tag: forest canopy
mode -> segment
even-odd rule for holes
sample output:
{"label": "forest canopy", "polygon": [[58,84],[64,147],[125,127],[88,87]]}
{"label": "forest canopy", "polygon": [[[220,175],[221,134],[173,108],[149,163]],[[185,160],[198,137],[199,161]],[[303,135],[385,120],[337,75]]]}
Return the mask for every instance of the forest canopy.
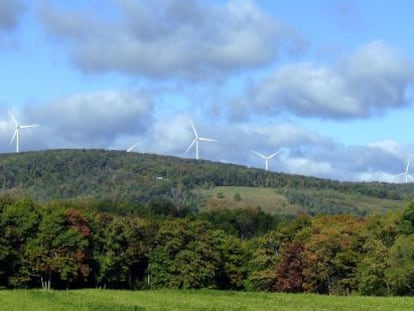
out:
{"label": "forest canopy", "polygon": [[342,214],[311,217],[304,215],[288,220],[263,213],[260,209],[208,211],[196,214],[191,211],[177,213],[169,202],[159,202],[157,207],[150,205],[132,206],[121,214],[99,211],[100,205],[93,201],[56,201],[41,203],[26,199],[16,199],[4,195],[0,200],[0,286],[6,288],[52,288],[57,289],[90,287],[128,289],[159,288],[207,288],[262,291],[299,292],[348,295],[356,292],[365,295],[412,295],[414,286],[414,267],[412,258],[414,253],[414,203],[409,204],[403,212],[392,212],[385,215],[374,215],[364,218]]}

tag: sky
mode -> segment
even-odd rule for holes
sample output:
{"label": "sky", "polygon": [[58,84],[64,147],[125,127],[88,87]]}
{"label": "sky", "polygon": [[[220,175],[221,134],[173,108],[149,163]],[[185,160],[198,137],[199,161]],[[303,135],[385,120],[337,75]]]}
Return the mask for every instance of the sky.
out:
{"label": "sky", "polygon": [[200,141],[200,159],[264,168],[264,160],[252,151],[268,155],[281,150],[269,163],[269,170],[346,181],[372,181],[405,182],[404,176],[393,177],[406,170],[407,161],[414,160],[414,106],[414,42],[412,38],[414,2],[407,0],[290,0],[152,0],[71,0],[0,0],[0,153],[15,153],[16,145],[10,143],[15,127],[8,111],[23,125],[40,124],[37,128],[20,129],[20,151],[71,148],[126,150],[135,144],[134,152],[195,158],[195,149],[185,152],[194,138],[190,123],[192,119],[200,136],[217,140],[215,142]]}

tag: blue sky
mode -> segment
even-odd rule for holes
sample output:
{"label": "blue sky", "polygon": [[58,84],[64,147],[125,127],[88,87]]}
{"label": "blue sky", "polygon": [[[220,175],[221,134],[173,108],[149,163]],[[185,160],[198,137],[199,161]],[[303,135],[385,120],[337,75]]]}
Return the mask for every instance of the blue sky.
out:
{"label": "blue sky", "polygon": [[411,14],[414,10],[414,3],[408,0],[386,1],[326,0],[304,1],[229,0],[225,1],[169,0],[42,1],[0,0],[0,152],[14,152],[15,146],[9,144],[15,126],[6,110],[11,111],[22,124],[39,123],[39,128],[21,130],[21,151],[61,148],[96,148],[125,150],[137,142],[134,151],[194,158],[194,150],[184,154],[193,137],[189,121],[193,120],[201,136],[216,139],[214,143],[200,142],[200,158],[264,168],[264,162],[252,150],[267,154],[283,149],[269,164],[270,170],[342,180],[370,180],[403,182],[391,176],[403,171],[414,150],[412,135],[413,126],[414,44],[409,32],[414,26]]}

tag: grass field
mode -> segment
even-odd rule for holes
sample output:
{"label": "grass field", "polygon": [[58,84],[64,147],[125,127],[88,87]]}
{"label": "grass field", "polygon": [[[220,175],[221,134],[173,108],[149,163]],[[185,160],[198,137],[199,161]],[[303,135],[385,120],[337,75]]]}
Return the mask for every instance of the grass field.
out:
{"label": "grass field", "polygon": [[338,311],[347,310],[353,311],[358,310],[388,310],[393,311],[414,310],[414,298],[394,297],[360,297],[356,296],[346,297],[324,296],[305,294],[253,293],[205,290],[193,291],[165,290],[151,291],[122,291],[90,289],[86,290],[56,291],[30,290],[0,290],[0,310],[15,311],[25,310],[30,311],[60,311],[80,311],[84,310],[105,311],[177,310],[250,310],[254,311],[283,310],[289,311],[332,310]]}
{"label": "grass field", "polygon": [[[306,206],[302,206],[290,203],[287,197],[282,194],[278,193],[276,189],[260,187],[247,187],[225,186],[222,186],[209,189],[198,189],[193,192],[205,199],[204,209],[229,208],[243,208],[250,207],[255,208],[259,206],[267,213],[283,215],[296,215],[300,209],[307,209]],[[318,197],[326,201],[332,202],[332,206],[343,206],[346,212],[346,207],[354,207],[358,210],[368,213],[383,213],[389,210],[393,210],[406,207],[407,202],[387,199],[382,199],[360,195],[352,194],[343,194],[334,190],[326,191],[313,189],[311,193],[307,193],[311,197]],[[239,194],[241,200],[234,200],[235,194]],[[303,190],[306,193],[310,191]]]}
{"label": "grass field", "polygon": [[[288,215],[295,214],[300,208],[300,206],[290,204],[285,196],[278,194],[275,190],[270,188],[254,187],[221,186],[209,189],[198,189],[197,194],[202,196],[206,199],[205,206],[206,209],[217,208],[242,208],[251,207],[255,208],[259,206],[267,213],[278,213]],[[233,200],[236,193],[240,194],[241,200],[239,201]]]}

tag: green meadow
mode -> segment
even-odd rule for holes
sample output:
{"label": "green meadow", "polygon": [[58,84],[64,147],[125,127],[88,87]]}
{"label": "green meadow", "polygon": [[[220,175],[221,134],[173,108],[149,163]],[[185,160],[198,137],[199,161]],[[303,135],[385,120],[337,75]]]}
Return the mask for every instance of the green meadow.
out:
{"label": "green meadow", "polygon": [[0,290],[0,310],[15,311],[25,310],[30,311],[56,311],[61,310],[69,311],[73,310],[80,311],[84,310],[103,311],[180,310],[250,310],[258,311],[279,310],[294,311],[353,310],[388,310],[392,311],[407,310],[414,310],[414,298],[400,297],[371,297],[351,296],[347,297],[315,295],[311,294],[294,294],[242,292],[204,290],[167,290],[145,291],[123,291],[89,289],[85,290],[54,291],[34,290]]}
{"label": "green meadow", "polygon": [[[328,211],[319,209],[324,206],[328,206],[332,209],[330,214],[335,214],[340,211],[350,213],[359,214],[384,213],[389,210],[402,209],[408,202],[396,200],[380,198],[352,193],[345,194],[335,190],[319,189],[301,189],[298,193],[291,191],[278,189],[263,187],[218,186],[208,189],[197,189],[192,192],[204,198],[203,210],[211,210],[223,208],[235,209],[236,208],[260,207],[265,212],[270,214],[287,215],[296,215],[300,210],[305,209],[316,213]],[[298,198],[299,194],[303,198]],[[290,194],[291,199],[287,198]],[[238,199],[235,199],[237,194]]]}

